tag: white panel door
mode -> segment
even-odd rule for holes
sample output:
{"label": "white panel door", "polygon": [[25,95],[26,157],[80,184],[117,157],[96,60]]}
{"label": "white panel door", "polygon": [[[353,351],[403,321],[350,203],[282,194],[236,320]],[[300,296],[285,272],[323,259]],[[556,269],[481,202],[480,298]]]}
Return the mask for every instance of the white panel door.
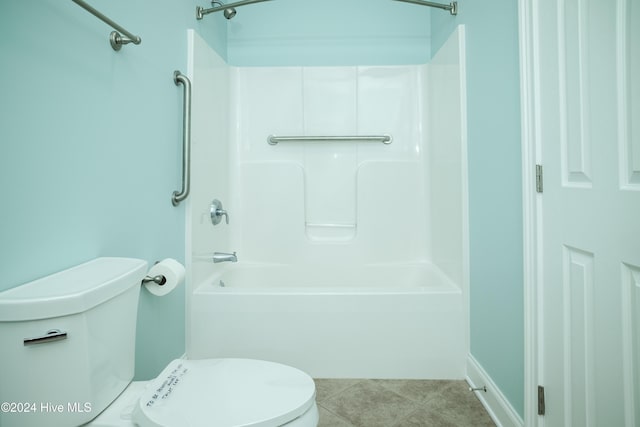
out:
{"label": "white panel door", "polygon": [[545,389],[546,412],[539,425],[564,427],[613,426],[640,426],[640,35],[640,2],[636,0],[533,0],[536,64],[534,80],[539,154],[544,170],[544,190],[540,196],[542,281],[538,295],[539,318],[540,380]]}

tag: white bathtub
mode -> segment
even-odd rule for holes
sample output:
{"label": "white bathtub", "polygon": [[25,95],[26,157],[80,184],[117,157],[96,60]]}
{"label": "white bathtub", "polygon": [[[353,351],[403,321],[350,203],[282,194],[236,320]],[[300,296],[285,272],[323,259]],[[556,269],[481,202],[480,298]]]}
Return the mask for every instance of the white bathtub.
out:
{"label": "white bathtub", "polygon": [[374,265],[357,267],[341,266],[300,266],[238,263],[225,265],[222,271],[196,286],[191,303],[191,317],[187,349],[189,358],[222,357],[243,357],[276,361],[300,368],[316,378],[404,378],[463,379],[466,350],[466,333],[462,291],[436,268],[425,263]]}

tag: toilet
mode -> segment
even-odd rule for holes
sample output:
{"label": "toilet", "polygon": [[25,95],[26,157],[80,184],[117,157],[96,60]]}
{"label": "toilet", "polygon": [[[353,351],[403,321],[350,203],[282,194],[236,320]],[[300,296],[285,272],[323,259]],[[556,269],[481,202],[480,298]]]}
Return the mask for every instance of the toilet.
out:
{"label": "toilet", "polygon": [[0,293],[0,403],[0,427],[58,426],[123,427],[137,426],[144,427],[315,427],[319,423],[313,379],[300,370],[274,362],[245,359],[175,359],[152,381],[133,382],[136,319],[140,284],[147,271],[147,261],[128,258],[98,258],[86,263]]}

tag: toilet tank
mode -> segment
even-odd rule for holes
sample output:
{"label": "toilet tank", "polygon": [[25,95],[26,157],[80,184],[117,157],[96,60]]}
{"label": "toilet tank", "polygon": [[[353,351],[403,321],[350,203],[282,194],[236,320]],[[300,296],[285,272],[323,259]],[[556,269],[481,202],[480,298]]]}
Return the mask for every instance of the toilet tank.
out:
{"label": "toilet tank", "polygon": [[127,258],[98,258],[83,264],[0,293],[0,405],[0,427],[78,426],[94,418],[122,392],[133,378],[134,366],[136,320],[140,284],[147,271],[147,261]]}

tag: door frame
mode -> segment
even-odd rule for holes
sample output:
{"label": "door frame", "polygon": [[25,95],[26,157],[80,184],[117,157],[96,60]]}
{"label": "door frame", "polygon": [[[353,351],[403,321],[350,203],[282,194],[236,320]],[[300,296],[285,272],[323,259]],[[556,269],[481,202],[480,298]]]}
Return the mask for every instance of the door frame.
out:
{"label": "door frame", "polygon": [[537,0],[518,0],[519,16],[519,40],[521,127],[522,173],[523,235],[524,336],[524,425],[528,427],[544,426],[544,418],[538,415],[538,400],[537,389],[544,370],[542,352],[544,343],[543,330],[540,324],[541,295],[542,263],[542,195],[536,191],[536,164],[541,163],[541,145],[539,141],[539,98],[536,92],[539,83],[537,73],[538,53],[535,36],[535,20],[537,16]]}

